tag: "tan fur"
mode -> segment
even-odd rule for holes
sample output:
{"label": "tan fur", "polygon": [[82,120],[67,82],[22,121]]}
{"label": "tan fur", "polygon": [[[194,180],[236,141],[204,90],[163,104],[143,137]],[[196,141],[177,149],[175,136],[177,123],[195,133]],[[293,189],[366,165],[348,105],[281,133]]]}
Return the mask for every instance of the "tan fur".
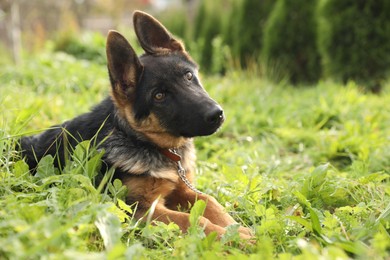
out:
{"label": "tan fur", "polygon": [[179,147],[183,146],[187,140],[187,138],[174,136],[167,132],[167,130],[163,127],[158,119],[155,114],[151,114],[140,122],[136,121],[134,118],[130,105],[127,105],[124,109],[125,118],[133,129],[143,134],[152,142],[158,146],[162,148],[166,148]]}
{"label": "tan fur", "polygon": [[[166,148],[179,147],[183,146],[187,140],[187,138],[174,136],[167,132],[167,131],[160,123],[158,119],[155,114],[150,114],[147,118],[138,123],[139,122],[129,122],[136,130],[141,132],[152,142],[158,146],[162,148]],[[127,115],[126,113],[126,117],[129,121],[132,117]]]}
{"label": "tan fur", "polygon": [[161,202],[164,203],[164,198],[174,190],[176,185],[172,182],[168,180],[164,179],[156,178],[148,176],[149,177],[137,178],[131,178],[124,181],[124,183],[130,191],[130,196],[134,196],[136,193],[140,198],[138,201],[139,204],[142,205],[150,206],[156,199],[160,198]]}
{"label": "tan fur", "polygon": [[[199,220],[199,225],[203,227],[206,234],[215,232],[221,237],[226,231],[225,227],[237,223],[212,196],[202,194],[198,194],[191,190],[183,183],[179,181],[175,182],[166,179],[156,178],[149,176],[148,177],[136,178],[129,177],[124,183],[128,188],[130,192],[129,197],[138,202],[138,208],[135,215],[139,218],[143,217],[152,205],[154,201],[158,201],[152,213],[152,219],[166,223],[173,222],[177,224],[183,232],[186,232],[190,225],[189,220],[189,213],[180,211],[177,209],[185,210],[189,210],[196,200],[204,200],[206,203],[206,208],[203,216]],[[239,227],[240,237],[244,239],[252,239],[251,230],[243,227]]]}
{"label": "tan fur", "polygon": [[170,46],[172,49],[160,47],[156,47],[153,49],[154,53],[153,54],[157,56],[161,56],[168,55],[176,51],[178,51],[182,54],[183,54],[190,60],[191,60],[190,56],[188,54],[185,50],[184,44],[180,41],[178,40],[174,40],[170,42]]}
{"label": "tan fur", "polygon": [[[111,90],[111,94],[110,92],[113,101],[116,107],[119,108],[119,111],[122,115],[123,113],[123,112],[121,108],[126,108],[124,107],[128,106],[129,100],[128,95],[125,94],[127,93],[124,93],[120,84],[116,84]],[[132,90],[128,90],[129,94],[131,94]]]}
{"label": "tan fur", "polygon": [[161,124],[156,115],[152,113],[146,118],[139,122],[134,119],[133,111],[128,99],[125,94],[119,94],[123,91],[121,90],[117,91],[112,91],[111,95],[120,115],[125,118],[131,127],[138,132],[142,133],[147,139],[155,144],[161,148],[166,148],[181,147],[187,142],[189,138],[181,137],[174,136],[168,132]]}
{"label": "tan fur", "polygon": [[151,170],[150,173],[151,176],[156,178],[169,180],[170,181],[176,183],[179,181],[179,177],[176,169],[162,169],[160,170],[156,170],[158,171]]}
{"label": "tan fur", "polygon": [[[152,218],[165,223],[173,222],[177,224],[183,232],[186,232],[190,225],[189,220],[189,213],[180,211],[177,209],[185,210],[189,210],[196,200],[204,200],[206,203],[206,208],[203,216],[199,220],[199,225],[204,228],[205,233],[208,234],[215,231],[221,237],[226,231],[227,226],[237,223],[212,196],[202,194],[198,194],[191,190],[181,182],[175,183],[163,179],[147,178],[134,182],[133,178],[130,182],[125,183],[128,187],[132,194],[144,194],[138,198],[138,205],[142,205],[137,212],[137,216],[140,217],[147,211],[155,200],[159,200],[152,214]],[[252,239],[251,230],[240,226],[238,230],[241,238],[248,240]]]}
{"label": "tan fur", "polygon": [[128,165],[127,162],[128,158],[125,156],[118,156],[114,161],[113,165],[115,168],[119,168],[124,171],[132,174],[136,174],[137,175],[142,174],[148,171],[148,166],[142,162],[136,162],[130,166],[126,166]]}

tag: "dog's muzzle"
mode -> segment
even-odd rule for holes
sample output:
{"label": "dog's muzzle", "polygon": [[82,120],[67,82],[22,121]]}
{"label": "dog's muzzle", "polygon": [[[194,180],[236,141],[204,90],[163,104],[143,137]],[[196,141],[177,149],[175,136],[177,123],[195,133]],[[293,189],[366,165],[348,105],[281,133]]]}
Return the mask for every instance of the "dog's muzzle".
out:
{"label": "dog's muzzle", "polygon": [[205,115],[205,121],[209,124],[214,126],[214,125],[219,127],[223,122],[225,118],[224,115],[224,113],[222,109],[219,105],[217,105]]}

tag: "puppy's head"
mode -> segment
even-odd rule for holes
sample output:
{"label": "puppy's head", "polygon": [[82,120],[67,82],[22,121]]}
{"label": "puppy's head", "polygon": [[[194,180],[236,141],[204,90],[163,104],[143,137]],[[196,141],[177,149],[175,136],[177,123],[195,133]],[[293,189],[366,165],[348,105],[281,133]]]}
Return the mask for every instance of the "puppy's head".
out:
{"label": "puppy's head", "polygon": [[173,38],[167,29],[153,17],[137,10],[132,17],[136,34],[141,45],[145,52],[142,56],[138,57],[129,43],[121,34],[115,31],[110,31],[107,40],[107,52],[108,68],[112,89],[112,97],[119,113],[133,129],[143,135],[157,145],[163,148],[181,147],[187,139],[196,136],[209,135],[213,133],[220,127],[224,120],[223,110],[206,92],[199,81],[197,65],[191,59],[181,42]]}

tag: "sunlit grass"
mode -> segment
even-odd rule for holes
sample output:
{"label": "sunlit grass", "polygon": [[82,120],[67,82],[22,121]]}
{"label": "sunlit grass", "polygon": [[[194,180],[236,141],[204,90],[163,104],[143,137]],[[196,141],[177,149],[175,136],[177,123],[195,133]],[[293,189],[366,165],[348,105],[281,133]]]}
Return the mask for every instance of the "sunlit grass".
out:
{"label": "sunlit grass", "polygon": [[390,90],[387,84],[382,95],[363,94],[353,82],[343,86],[330,82],[322,82],[313,87],[297,88],[282,84],[275,85],[263,79],[239,72],[231,72],[225,77],[202,76],[204,85],[211,95],[224,107],[227,119],[222,129],[215,135],[197,139],[198,163],[196,186],[200,189],[216,197],[237,220],[254,230],[259,243],[252,245],[239,244],[233,227],[226,237],[231,243],[226,244],[212,236],[206,237],[199,229],[193,229],[188,235],[182,234],[175,224],[151,226],[134,221],[131,217],[131,209],[122,202],[124,190],[119,182],[103,186],[94,186],[92,178],[98,171],[99,154],[87,143],[82,143],[61,175],[52,165],[50,156],[41,162],[40,174],[31,176],[15,147],[19,135],[40,131],[87,111],[110,91],[105,65],[79,60],[65,54],[46,53],[26,60],[19,68],[8,65],[0,70],[0,245],[0,258],[71,258],[112,259],[136,257],[158,259],[175,257],[179,258],[252,257],[256,259],[276,258],[289,259],[293,257],[312,258],[324,257],[328,259],[355,257],[389,258],[390,242],[390,187],[389,183],[390,165]]}

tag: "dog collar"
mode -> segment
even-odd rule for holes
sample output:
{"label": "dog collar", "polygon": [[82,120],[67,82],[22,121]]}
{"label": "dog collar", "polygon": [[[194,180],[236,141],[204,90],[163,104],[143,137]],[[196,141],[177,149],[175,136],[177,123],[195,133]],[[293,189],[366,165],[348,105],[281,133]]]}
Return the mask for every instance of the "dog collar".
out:
{"label": "dog collar", "polygon": [[166,157],[175,162],[176,162],[177,166],[177,171],[180,178],[188,188],[197,193],[202,194],[204,194],[203,193],[193,186],[187,178],[185,169],[182,166],[181,161],[182,157],[179,155],[175,149],[160,149],[160,152]]}
{"label": "dog collar", "polygon": [[181,161],[182,158],[181,157],[176,151],[175,149],[160,149],[160,152],[165,156],[175,162],[177,162]]}

